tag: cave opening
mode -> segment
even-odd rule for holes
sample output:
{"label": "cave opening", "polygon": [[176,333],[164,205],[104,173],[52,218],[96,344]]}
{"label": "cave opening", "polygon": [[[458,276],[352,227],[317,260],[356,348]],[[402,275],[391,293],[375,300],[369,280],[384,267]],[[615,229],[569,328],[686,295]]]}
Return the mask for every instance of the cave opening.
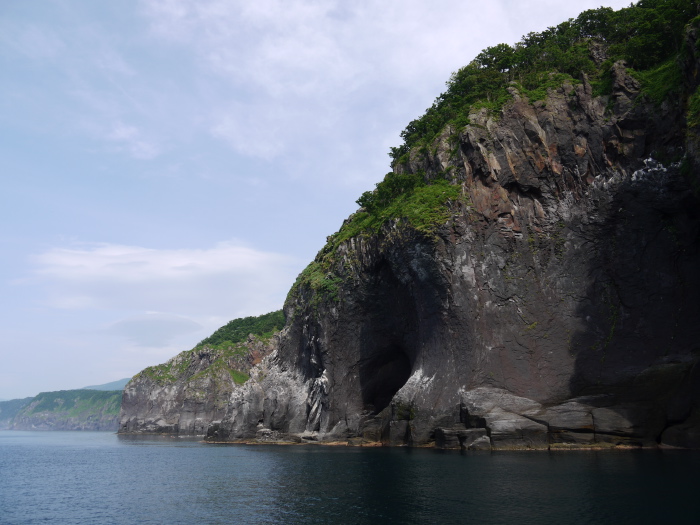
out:
{"label": "cave opening", "polygon": [[377,414],[387,407],[398,390],[405,385],[411,374],[411,362],[406,353],[398,346],[391,346],[376,353],[360,365],[359,373],[362,392],[362,398],[365,409],[373,414]]}

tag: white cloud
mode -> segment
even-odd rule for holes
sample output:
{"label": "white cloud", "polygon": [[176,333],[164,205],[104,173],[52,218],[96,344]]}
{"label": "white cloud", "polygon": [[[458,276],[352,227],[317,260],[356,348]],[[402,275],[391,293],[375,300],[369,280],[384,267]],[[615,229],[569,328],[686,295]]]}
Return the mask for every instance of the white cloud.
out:
{"label": "white cloud", "polygon": [[46,303],[53,308],[66,309],[99,309],[138,312],[164,312],[199,319],[209,316],[222,316],[229,319],[242,315],[258,314],[281,308],[285,294],[301,267],[300,262],[291,257],[275,253],[261,251],[231,242],[225,242],[208,249],[157,249],[109,244],[95,244],[51,249],[34,258],[35,269],[31,281],[46,290]]}
{"label": "white cloud", "polygon": [[7,324],[1,334],[7,348],[24,347],[31,341],[32,353],[12,352],[5,364],[9,370],[26,370],[35,355],[42,355],[40,362],[31,364],[33,376],[22,383],[11,381],[0,383],[8,396],[33,395],[36,391],[78,387],[84,384],[105,382],[134,374],[143,368],[163,362],[179,352],[190,348],[231,319],[260,314],[279,309],[303,262],[289,256],[258,250],[231,240],[205,249],[159,249],[103,243],[95,244],[76,244],[50,249],[32,258],[33,270],[27,278],[14,282],[13,290],[17,295],[37,298],[32,306],[31,331],[26,327],[14,330]]}

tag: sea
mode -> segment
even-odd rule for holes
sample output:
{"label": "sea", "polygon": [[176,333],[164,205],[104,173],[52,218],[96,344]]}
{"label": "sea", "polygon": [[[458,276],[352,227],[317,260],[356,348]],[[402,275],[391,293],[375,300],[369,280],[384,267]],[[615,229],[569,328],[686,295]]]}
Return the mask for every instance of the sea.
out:
{"label": "sea", "polygon": [[482,524],[615,524],[700,523],[700,452],[676,450],[468,452],[407,448],[365,448],[313,445],[213,445],[195,439],[125,436],[102,432],[40,432],[0,431],[0,524]]}

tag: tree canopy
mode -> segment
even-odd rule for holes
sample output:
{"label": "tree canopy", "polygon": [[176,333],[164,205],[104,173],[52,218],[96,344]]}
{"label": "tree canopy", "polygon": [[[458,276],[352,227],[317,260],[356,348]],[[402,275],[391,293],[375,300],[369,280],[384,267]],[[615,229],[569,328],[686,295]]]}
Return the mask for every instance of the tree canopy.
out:
{"label": "tree canopy", "polygon": [[[683,51],[684,29],[698,14],[698,0],[641,0],[635,4],[616,11],[608,7],[584,11],[577,17],[538,33],[529,33],[513,46],[503,43],[485,49],[468,64],[452,74],[447,83],[447,90],[436,98],[431,107],[420,117],[410,122],[400,135],[404,144],[390,149],[390,155],[394,163],[402,161],[413,147],[428,144],[449,122],[459,128],[468,123],[468,114],[472,109],[483,107],[496,111],[511,98],[506,88],[513,84],[533,100],[544,98],[547,87],[566,78],[579,79],[582,72],[587,74],[600,90],[604,91],[611,64],[624,59],[629,67],[641,72],[650,71],[677,57]],[[591,42],[604,46],[606,58],[603,63],[596,63],[591,54]]]}
{"label": "tree canopy", "polygon": [[243,318],[235,319],[231,321],[217,330],[210,336],[202,340],[197,346],[210,345],[218,345],[225,342],[234,344],[245,341],[249,334],[265,337],[269,337],[275,332],[283,328],[285,324],[285,317],[283,311],[279,310],[258,316],[252,316]]}

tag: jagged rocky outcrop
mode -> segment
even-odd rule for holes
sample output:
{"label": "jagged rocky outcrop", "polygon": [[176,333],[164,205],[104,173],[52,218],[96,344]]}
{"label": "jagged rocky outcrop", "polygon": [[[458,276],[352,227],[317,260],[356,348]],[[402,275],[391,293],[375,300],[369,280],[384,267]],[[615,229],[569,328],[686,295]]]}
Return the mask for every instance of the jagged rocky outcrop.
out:
{"label": "jagged rocky outcrop", "polygon": [[206,345],[181,353],[162,365],[146,369],[135,376],[126,386],[123,394],[119,430],[123,433],[166,433],[186,435],[205,435],[209,427],[223,418],[231,396],[249,377],[250,369],[277,348],[278,337],[260,338],[251,334],[243,343],[225,345],[221,347]]}
{"label": "jagged rocky outcrop", "polygon": [[[613,68],[613,96],[594,96],[587,79],[552,90],[545,100],[532,103],[512,87],[513,100],[498,116],[475,110],[463,131],[446,128],[430,148],[412,151],[408,161],[393,167],[397,172],[422,174],[427,180],[446,176],[461,187],[462,198],[450,203],[451,217],[432,235],[419,232],[400,220],[385,224],[378,233],[350,238],[336,246],[326,288],[301,280],[290,293],[285,308],[288,323],[268,355],[249,370],[249,381],[217,390],[201,383],[194,397],[181,380],[174,388],[143,378],[126,387],[121,430],[206,433],[211,440],[321,440],[480,449],[670,445],[700,448],[700,218],[697,198],[692,187],[699,166],[693,133],[685,129],[683,100],[656,105],[640,94],[640,85],[620,61]],[[205,366],[207,357],[201,355],[187,366]],[[687,70],[691,91],[696,65]]]}

